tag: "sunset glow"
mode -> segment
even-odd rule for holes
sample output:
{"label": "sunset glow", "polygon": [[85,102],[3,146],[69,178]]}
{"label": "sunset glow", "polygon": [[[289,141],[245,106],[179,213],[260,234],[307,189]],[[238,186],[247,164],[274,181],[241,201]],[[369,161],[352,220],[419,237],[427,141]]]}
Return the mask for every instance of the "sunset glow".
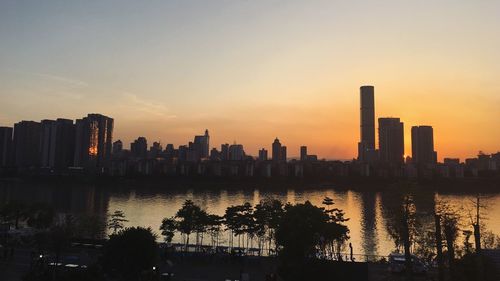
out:
{"label": "sunset glow", "polygon": [[495,1],[235,1],[99,1],[54,4],[43,1],[7,1],[0,2],[0,97],[0,126],[10,126],[19,120],[37,120],[61,117],[76,119],[90,112],[98,112],[114,118],[114,140],[121,139],[126,146],[140,135],[152,142],[172,143],[177,147],[208,128],[211,134],[210,146],[220,148],[220,143],[242,143],[247,153],[255,156],[261,147],[269,148],[276,136],[288,147],[289,156],[299,156],[299,145],[307,145],[310,152],[326,159],[351,159],[356,157],[359,137],[359,87],[366,84],[375,86],[375,117],[400,117],[405,127],[405,155],[411,154],[410,127],[416,125],[433,125],[435,146],[440,161],[444,157],[473,157],[481,150],[490,153],[500,150],[500,16],[500,2]]}

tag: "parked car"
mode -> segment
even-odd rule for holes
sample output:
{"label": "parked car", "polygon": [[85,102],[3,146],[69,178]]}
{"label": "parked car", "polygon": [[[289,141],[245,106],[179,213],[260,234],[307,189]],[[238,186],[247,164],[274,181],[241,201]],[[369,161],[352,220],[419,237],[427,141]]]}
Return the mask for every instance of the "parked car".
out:
{"label": "parked car", "polygon": [[[389,272],[394,273],[400,273],[405,272],[406,267],[405,262],[406,264],[406,259],[404,254],[398,253],[393,253],[389,255],[389,269],[388,267]],[[423,274],[427,273],[428,269],[426,265],[417,257],[413,255],[411,255],[412,263],[412,272],[416,274]]]}

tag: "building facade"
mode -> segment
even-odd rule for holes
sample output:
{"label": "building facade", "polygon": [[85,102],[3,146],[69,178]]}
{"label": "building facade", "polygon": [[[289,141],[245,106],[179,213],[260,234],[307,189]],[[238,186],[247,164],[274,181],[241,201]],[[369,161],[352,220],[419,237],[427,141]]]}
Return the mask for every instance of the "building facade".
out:
{"label": "building facade", "polygon": [[371,151],[375,150],[375,120],[374,97],[374,86],[361,86],[360,89],[360,141],[358,144],[358,161],[366,161],[366,157],[367,151]]}
{"label": "building facade", "polygon": [[378,130],[379,134],[379,158],[380,162],[390,164],[404,164],[404,125],[399,118],[378,118],[379,126]]}
{"label": "building facade", "polygon": [[430,126],[413,126],[411,130],[412,150],[412,162],[417,165],[420,166],[431,164],[435,164],[437,161],[436,153],[434,149],[434,145],[433,128]]}
{"label": "building facade", "polygon": [[13,139],[14,153],[14,163],[16,167],[21,170],[24,170],[28,168],[32,168],[39,167],[40,163],[41,129],[41,125],[39,122],[31,121],[22,121],[15,124],[14,127],[14,135]]}
{"label": "building facade", "polygon": [[13,154],[12,153],[12,144],[13,128],[11,127],[0,127],[0,167],[8,167],[12,165],[12,158]]}

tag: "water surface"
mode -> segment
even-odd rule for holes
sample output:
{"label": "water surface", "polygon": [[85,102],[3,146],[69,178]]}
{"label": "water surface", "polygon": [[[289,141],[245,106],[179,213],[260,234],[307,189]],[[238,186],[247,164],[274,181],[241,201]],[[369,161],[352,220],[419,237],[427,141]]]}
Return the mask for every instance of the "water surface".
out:
{"label": "water surface", "polygon": [[[386,255],[394,250],[395,246],[386,231],[385,207],[391,195],[387,192],[351,191],[343,191],[319,188],[270,190],[265,188],[245,189],[240,190],[236,189],[204,190],[185,188],[178,188],[171,190],[166,188],[144,189],[146,188],[123,189],[77,185],[73,186],[69,185],[47,186],[43,185],[3,183],[0,186],[0,202],[5,202],[17,200],[28,203],[41,202],[52,205],[60,215],[68,213],[77,215],[86,214],[95,214],[100,216],[104,219],[116,210],[123,210],[128,220],[126,226],[139,226],[150,227],[158,233],[158,229],[163,218],[173,216],[186,199],[190,199],[210,213],[222,215],[228,206],[249,202],[255,205],[261,200],[267,198],[273,198],[278,199],[285,203],[301,203],[307,200],[314,204],[319,206],[325,196],[333,198],[336,207],[344,210],[348,219],[346,223],[350,230],[350,241],[356,254],[367,255]],[[474,194],[445,194],[426,192],[414,199],[418,213],[423,215],[423,223],[432,223],[432,218],[426,218],[426,214],[431,214],[437,202],[444,200],[461,211],[465,215],[461,226],[462,230],[471,229],[468,222],[468,212],[473,212],[473,206]],[[500,235],[500,192],[486,195],[483,200],[487,208],[482,210],[485,225],[484,229]],[[175,241],[180,242],[180,237],[176,234]]]}

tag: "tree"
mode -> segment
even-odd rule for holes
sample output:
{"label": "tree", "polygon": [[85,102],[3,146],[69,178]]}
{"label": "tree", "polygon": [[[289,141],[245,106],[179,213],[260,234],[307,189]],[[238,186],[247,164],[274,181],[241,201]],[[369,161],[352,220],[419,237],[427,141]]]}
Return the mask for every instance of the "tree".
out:
{"label": "tree", "polygon": [[[321,237],[326,237],[332,241],[337,241],[343,239],[348,232],[348,228],[340,223],[333,220],[323,208],[314,206],[308,201],[304,202],[306,203],[293,205],[289,204],[285,205],[285,210],[276,230],[276,243],[279,247],[280,270],[285,280],[308,280],[312,277],[307,275],[314,271],[314,265],[317,261],[318,253],[321,247],[322,241]],[[339,213],[344,213],[339,209]]]}
{"label": "tree", "polygon": [[164,218],[160,227],[162,237],[163,235],[164,237],[164,241],[168,243],[170,243],[175,234],[177,227],[178,227],[174,217],[170,218]]}
{"label": "tree", "polygon": [[342,247],[349,238],[348,234],[349,232],[348,228],[343,223],[350,219],[345,218],[345,213],[341,210],[337,208],[331,208],[334,204],[333,198],[325,197],[322,204],[327,206],[324,211],[328,216],[328,220],[324,233],[322,237],[324,240],[323,247],[324,257],[329,256],[330,260],[337,256],[337,259],[340,259],[340,253]]}
{"label": "tree", "polygon": [[[58,264],[60,260],[62,253],[69,247],[71,240],[74,236],[75,232],[75,220],[73,216],[69,214],[66,214],[61,222],[53,226],[50,230],[49,234],[49,238],[50,244],[52,249],[55,254],[55,263]],[[57,275],[59,266],[54,266],[53,279],[56,280]]]}
{"label": "tree", "polygon": [[323,211],[323,209],[312,205],[308,200],[304,204],[288,205],[285,206],[285,212],[276,233],[276,242],[281,248],[279,255],[287,260],[294,262],[302,261],[306,258],[315,257],[319,242],[319,238],[324,230],[329,218]]}
{"label": "tree", "polygon": [[190,200],[186,200],[181,208],[177,212],[175,217],[177,220],[177,230],[186,236],[185,250],[187,251],[187,248],[189,244],[189,238],[191,233],[200,231],[205,220],[206,213],[200,207],[196,205]]}
{"label": "tree", "polygon": [[26,219],[28,215],[28,211],[27,208],[24,203],[23,203],[19,201],[13,201],[6,204],[1,208],[0,212],[0,216],[4,222],[13,223],[16,229],[20,228],[19,227],[19,222],[22,220]]}
{"label": "tree", "polygon": [[442,243],[443,241],[442,237],[441,222],[441,216],[437,213],[436,212],[434,217],[435,221],[435,237],[436,251],[436,255],[438,270],[438,279],[439,281],[443,281],[444,279],[444,268],[443,251],[443,247]]}
{"label": "tree", "polygon": [[83,215],[78,217],[78,236],[80,237],[94,239],[99,239],[104,237],[106,228],[105,223],[100,216],[91,214],[92,215]]}
{"label": "tree", "polygon": [[124,228],[124,223],[129,221],[126,218],[125,220],[125,215],[123,211],[119,210],[116,210],[111,216],[110,220],[108,222],[108,228],[113,230],[113,234],[115,234],[120,230]]}
{"label": "tree", "polygon": [[227,230],[230,230],[229,237],[229,243],[230,247],[233,247],[234,243],[234,237],[239,235],[241,231],[242,225],[241,226],[241,221],[238,216],[239,208],[238,206],[231,206],[227,207],[225,212],[224,219]]}
{"label": "tree", "polygon": [[47,205],[39,204],[40,205],[35,205],[31,207],[29,213],[27,221],[28,226],[33,227],[37,229],[44,229],[49,228],[52,224],[54,220],[54,211],[52,207]]}
{"label": "tree", "polygon": [[409,280],[412,278],[412,269],[411,246],[417,234],[417,229],[418,223],[416,213],[416,208],[412,197],[409,192],[403,192],[397,193],[393,193],[392,196],[386,206],[387,209],[385,214],[387,218],[386,222],[387,231],[394,241],[397,248],[403,247],[405,258],[405,271]]}
{"label": "tree", "polygon": [[455,260],[455,243],[458,236],[459,230],[458,224],[459,222],[459,216],[454,213],[444,213],[442,216],[442,227],[444,234],[446,242],[447,247],[448,261],[449,266],[450,276],[454,276],[455,272],[454,270]]}
{"label": "tree", "polygon": [[484,249],[500,249],[500,236],[495,234],[491,231],[484,231],[483,230],[481,239],[482,241],[482,245]]}
{"label": "tree", "polygon": [[103,263],[105,271],[113,275],[118,276],[120,280],[140,280],[140,276],[141,272],[148,271],[156,264],[158,252],[158,247],[156,241],[156,237],[150,228],[134,227],[130,227],[119,231],[116,234],[112,234],[103,249]]}
{"label": "tree", "polygon": [[470,222],[473,228],[474,239],[475,243],[475,247],[476,257],[475,257],[477,265],[476,264],[477,270],[477,279],[480,280],[484,279],[484,273],[483,262],[484,258],[481,251],[481,220],[482,218],[481,213],[481,209],[485,209],[486,207],[482,201],[483,197],[479,192],[476,196],[475,200],[472,201],[474,207],[475,215],[474,217],[469,210]]}
{"label": "tree", "polygon": [[[270,255],[271,253],[272,245],[275,240],[275,233],[284,212],[283,205],[279,200],[275,199],[267,198],[269,199],[262,200],[255,206],[253,214],[254,220],[254,232],[259,238],[260,249],[262,250],[264,246],[265,239],[267,239],[268,245],[268,250]],[[274,250],[276,253],[276,244]]]}
{"label": "tree", "polygon": [[[246,246],[248,249],[249,245],[249,239],[251,242],[253,238],[255,233],[255,220],[253,214],[253,209],[252,205],[248,202],[247,202],[240,206],[238,214],[238,218],[242,227],[241,232],[242,230],[242,234],[246,234],[247,238],[246,240],[247,242]],[[243,247],[245,243],[245,240],[243,240]]]}
{"label": "tree", "polygon": [[208,219],[207,226],[207,230],[211,238],[211,241],[212,247],[217,247],[219,244],[219,236],[221,231],[221,227],[223,222],[223,217],[217,215],[209,214],[207,218]]}

